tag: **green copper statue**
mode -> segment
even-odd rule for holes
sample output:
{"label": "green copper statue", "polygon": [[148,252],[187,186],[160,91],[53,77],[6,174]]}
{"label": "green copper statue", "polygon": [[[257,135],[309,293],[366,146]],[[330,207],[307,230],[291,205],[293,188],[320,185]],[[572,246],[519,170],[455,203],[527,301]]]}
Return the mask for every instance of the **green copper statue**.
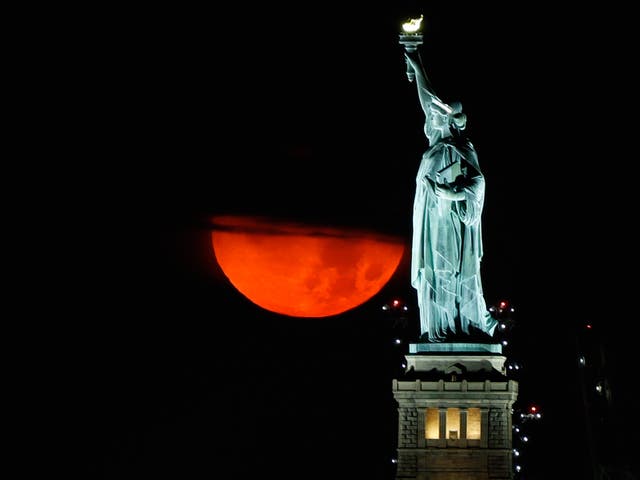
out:
{"label": "green copper statue", "polygon": [[487,310],[482,289],[480,266],[483,250],[481,232],[481,216],[484,202],[485,180],[479,166],[476,151],[464,134],[467,120],[460,103],[445,104],[436,95],[425,72],[419,51],[408,49],[405,53],[410,80],[415,79],[420,103],[425,115],[424,131],[429,145],[423,156],[417,173],[414,203],[411,269],[411,285],[416,289],[420,315],[421,341],[442,342],[461,331],[469,335],[471,326],[492,337],[497,323]]}

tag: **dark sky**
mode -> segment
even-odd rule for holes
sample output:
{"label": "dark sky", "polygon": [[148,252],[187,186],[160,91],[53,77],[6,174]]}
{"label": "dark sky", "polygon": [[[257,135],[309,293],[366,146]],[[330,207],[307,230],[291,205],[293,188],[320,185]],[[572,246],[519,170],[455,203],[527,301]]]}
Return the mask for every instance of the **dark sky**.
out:
{"label": "dark sky", "polygon": [[468,133],[477,150],[487,185],[483,224],[483,281],[487,302],[509,299],[517,309],[518,340],[509,354],[527,365],[520,387],[522,402],[541,403],[549,422],[531,448],[532,472],[543,473],[550,459],[560,460],[566,474],[585,462],[583,438],[574,344],[582,323],[592,321],[615,358],[617,399],[624,406],[629,394],[621,372],[631,340],[615,335],[627,320],[618,302],[631,290],[615,278],[622,273],[630,246],[614,241],[632,227],[620,224],[615,210],[631,201],[619,163],[620,143],[603,141],[625,116],[625,64],[612,56],[627,47],[615,27],[623,13],[596,6],[577,10],[531,2],[501,5],[390,1],[388,7],[364,2],[309,2],[290,6],[239,3],[233,8],[186,8],[129,12],[106,44],[100,95],[105,132],[86,193],[99,198],[96,208],[87,207],[90,228],[76,240],[86,262],[71,317],[84,340],[71,348],[70,381],[82,391],[68,405],[82,419],[76,452],[68,458],[91,478],[342,478],[388,479],[396,425],[390,390],[400,353],[391,343],[393,329],[379,307],[396,295],[414,304],[404,269],[369,303],[343,315],[321,320],[287,318],[256,307],[234,290],[212,260],[208,228],[212,214],[263,215],[321,225],[357,227],[410,239],[414,178],[426,142],[414,84],[408,84],[397,30],[404,19],[425,13],[425,42],[421,51],[436,90],[445,101],[460,100],[469,116]]}

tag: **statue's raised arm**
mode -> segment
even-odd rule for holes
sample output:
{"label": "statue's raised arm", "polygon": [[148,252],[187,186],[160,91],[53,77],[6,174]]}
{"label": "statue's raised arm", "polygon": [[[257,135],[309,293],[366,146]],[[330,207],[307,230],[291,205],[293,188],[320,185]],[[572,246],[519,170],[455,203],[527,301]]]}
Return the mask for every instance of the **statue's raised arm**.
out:
{"label": "statue's raised arm", "polygon": [[421,56],[417,50],[413,52],[405,52],[405,57],[408,64],[412,69],[414,73],[420,101],[425,114],[429,114],[429,107],[435,106],[437,108],[441,109],[443,113],[450,114],[451,108],[439,99],[435,92],[433,87],[425,71]]}
{"label": "statue's raised arm", "polygon": [[435,137],[439,137],[438,132],[433,131],[430,126],[446,122],[448,123],[448,117],[452,113],[453,109],[439,98],[435,92],[431,83],[427,75],[419,52],[417,51],[405,51],[405,56],[407,64],[412,70],[414,74],[419,98],[422,109],[425,115],[425,133],[431,142],[437,141]]}

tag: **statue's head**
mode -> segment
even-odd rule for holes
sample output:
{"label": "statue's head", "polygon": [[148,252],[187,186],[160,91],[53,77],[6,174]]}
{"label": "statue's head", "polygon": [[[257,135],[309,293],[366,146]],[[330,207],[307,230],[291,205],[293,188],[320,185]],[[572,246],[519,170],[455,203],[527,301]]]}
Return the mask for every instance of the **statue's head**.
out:
{"label": "statue's head", "polygon": [[430,121],[431,127],[439,130],[443,130],[447,128],[450,122],[448,112],[439,105],[434,103],[432,103],[429,108],[430,108]]}
{"label": "statue's head", "polygon": [[430,111],[429,120],[429,133],[433,135],[438,131],[446,135],[450,131],[454,130],[461,131],[466,128],[466,115],[462,110],[462,104],[459,102],[452,102],[450,106],[444,103],[435,98],[429,106]]}
{"label": "statue's head", "polygon": [[458,130],[464,130],[466,127],[467,118],[466,114],[462,110],[462,104],[457,101],[450,103],[451,111],[449,114],[449,121],[452,128],[456,128]]}

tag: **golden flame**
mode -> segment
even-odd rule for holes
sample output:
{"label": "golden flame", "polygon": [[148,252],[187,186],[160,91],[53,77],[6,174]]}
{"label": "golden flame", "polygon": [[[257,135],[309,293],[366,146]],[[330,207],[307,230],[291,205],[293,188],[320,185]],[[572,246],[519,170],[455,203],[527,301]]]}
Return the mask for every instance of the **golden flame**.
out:
{"label": "golden flame", "polygon": [[407,33],[414,33],[420,30],[421,26],[421,23],[423,19],[423,15],[419,15],[421,16],[419,18],[411,19],[409,21],[402,24],[402,30]]}

